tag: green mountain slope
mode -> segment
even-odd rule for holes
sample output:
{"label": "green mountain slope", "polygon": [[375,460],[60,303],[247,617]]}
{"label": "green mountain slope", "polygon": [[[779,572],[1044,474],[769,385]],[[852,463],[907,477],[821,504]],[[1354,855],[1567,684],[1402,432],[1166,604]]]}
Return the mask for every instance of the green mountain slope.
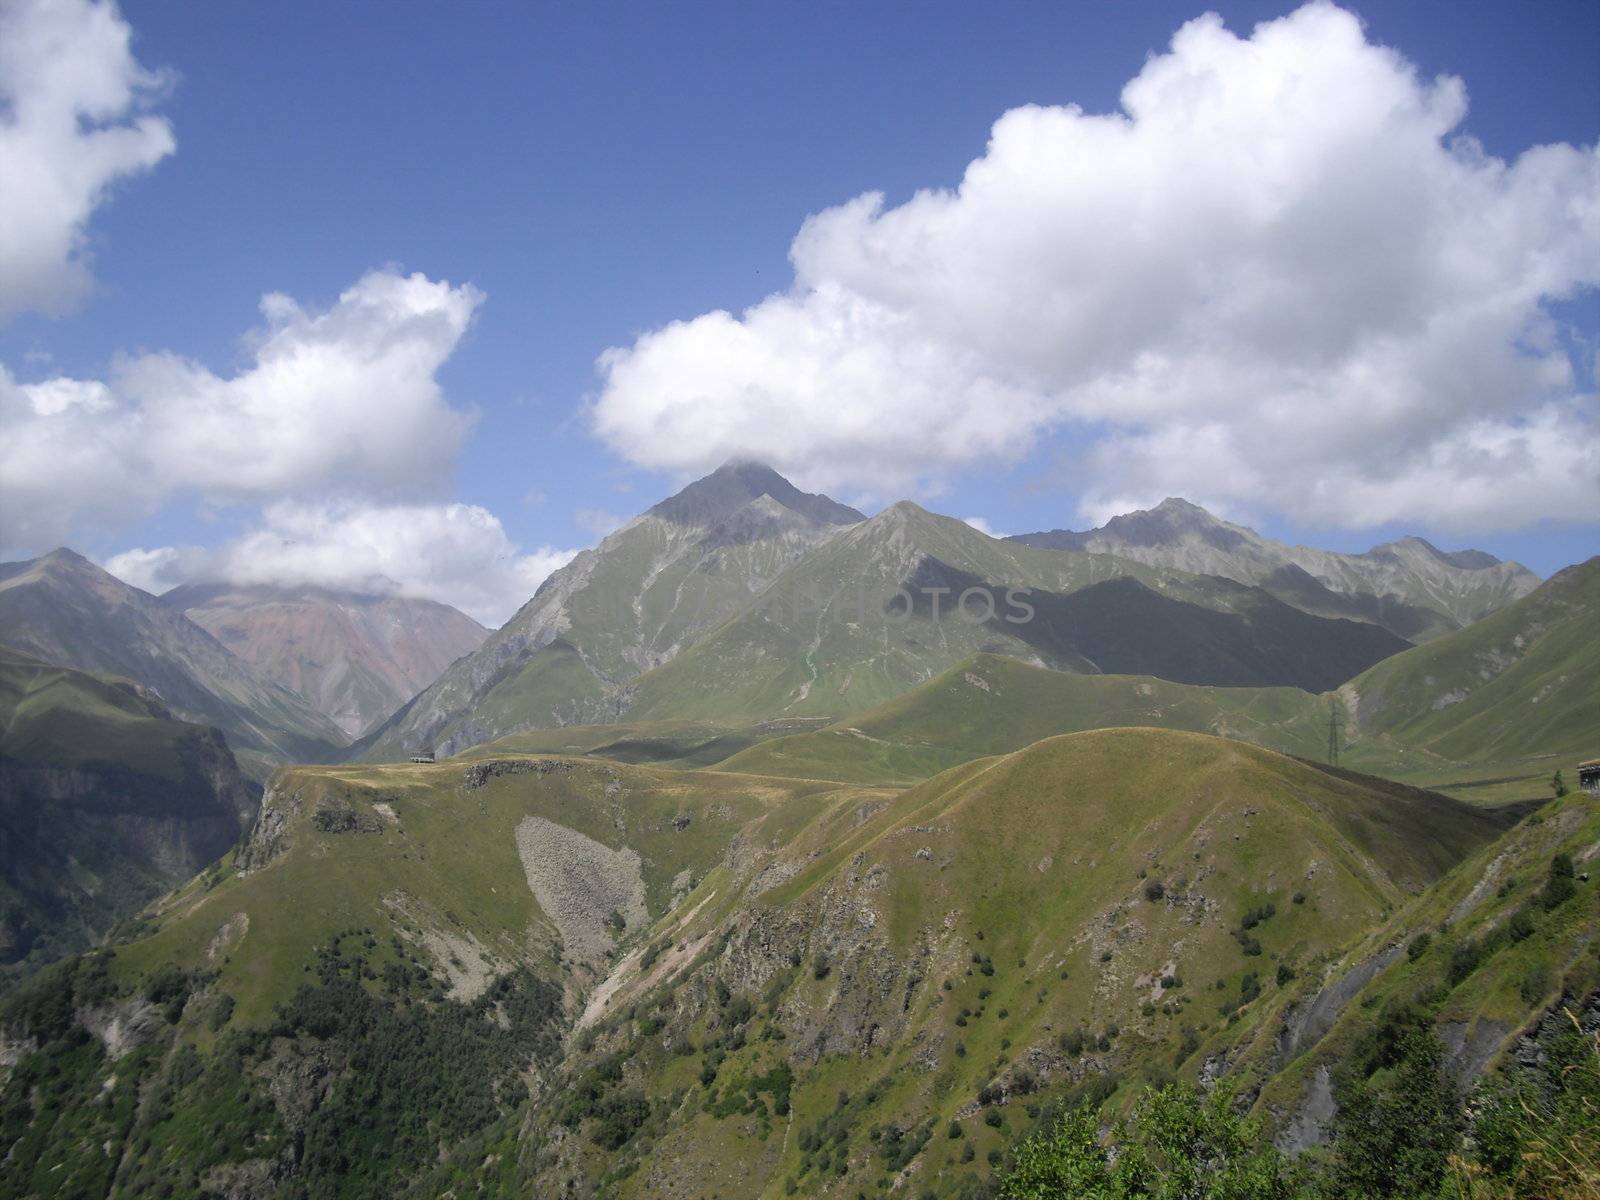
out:
{"label": "green mountain slope", "polygon": [[46,962],[86,948],[153,898],[185,881],[232,846],[254,818],[256,803],[218,731],[176,720],[148,694],[129,682],[55,667],[0,646],[0,987]]}
{"label": "green mountain slope", "polygon": [[361,743],[356,756],[375,761],[392,760],[425,748],[447,754],[521,729],[616,720],[620,690],[641,673],[667,661],[740,609],[802,556],[862,516],[824,496],[801,493],[769,468],[732,462],[632,520],[550,577],[536,595],[503,627]]}
{"label": "green mountain slope", "polygon": [[742,613],[667,664],[641,677],[631,692],[626,719],[750,719],[855,713],[900,695],[977,652],[996,652],[1084,673],[1150,674],[1190,683],[1331,687],[1408,644],[1373,624],[1314,617],[1257,590],[1214,577],[1190,576],[1104,556],[1041,550],[988,537],[967,525],[903,502],[832,539],[799,562]]}
{"label": "green mountain slope", "polygon": [[1600,744],[1600,563],[1600,556],[1563,570],[1531,594],[1449,638],[1399,655],[1357,676],[1346,689],[1359,734],[1384,738],[1457,760],[1521,757],[1531,753],[1589,756]]}
{"label": "green mountain slope", "polygon": [[726,760],[729,769],[864,782],[911,782],[982,755],[1006,752],[1053,734],[1123,725],[1173,728],[1226,735],[1307,758],[1326,758],[1329,718],[1337,708],[1341,757],[1360,769],[1487,801],[1549,795],[1546,783],[1558,767],[1573,786],[1575,762],[1600,754],[1600,635],[1600,559],[1562,571],[1531,594],[1477,624],[1383,660],[1328,697],[1292,688],[1195,687],[1147,677],[1089,676],[1048,670],[993,654],[978,655],[895,699],[815,730],[759,742]]}
{"label": "green mountain slope", "polygon": [[1045,740],[1015,754],[968,763],[904,792],[747,775],[498,753],[422,766],[319,767],[282,771],[247,844],[223,871],[168,897],[136,938],[37,981],[0,1012],[13,1063],[0,1110],[0,1184],[14,1191],[329,1196],[783,1194],[851,1196],[896,1180],[913,1195],[955,1196],[1007,1142],[1035,1098],[1135,1081],[1156,1070],[1198,1071],[1200,1042],[1249,1034],[1270,1004],[1276,963],[1302,970],[1339,953],[1501,831],[1505,820],[1435,795],[1337,776],[1241,742],[1160,730],[1110,730]]}
{"label": "green mountain slope", "polygon": [[861,782],[910,783],[975,758],[1011,752],[1045,737],[1100,728],[1140,726],[1186,730],[1235,737],[1286,753],[1319,758],[1325,753],[1328,702],[1295,688],[1218,688],[1179,684],[1146,676],[1088,675],[1049,670],[999,655],[980,654],[959,664],[912,691],[869,710],[816,729],[761,741],[721,762],[727,770]]}
{"label": "green mountain slope", "polygon": [[262,678],[197,625],[147,593],[127,585],[79,555],[63,549],[33,560],[0,565],[0,642],[53,663],[92,673],[121,675],[153,690],[179,717],[222,728],[242,766],[253,777],[264,779],[274,765],[288,761],[327,761],[346,740],[336,725],[296,694]]}
{"label": "green mountain slope", "polygon": [[1593,559],[1561,571],[1531,594],[1467,628],[1379,663],[1341,688],[1351,761],[1394,777],[1488,800],[1550,796],[1550,777],[1560,769],[1571,786],[1576,763],[1600,753],[1600,561]]}

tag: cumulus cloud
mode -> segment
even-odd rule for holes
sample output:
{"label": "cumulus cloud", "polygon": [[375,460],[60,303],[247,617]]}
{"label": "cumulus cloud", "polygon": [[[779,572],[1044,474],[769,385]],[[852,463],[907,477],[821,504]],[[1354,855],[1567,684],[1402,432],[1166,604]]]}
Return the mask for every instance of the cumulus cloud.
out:
{"label": "cumulus cloud", "polygon": [[215,548],[169,547],[132,549],[106,560],[106,569],[126,582],[158,594],[184,582],[211,581],[284,586],[311,585],[337,589],[421,596],[451,604],[491,628],[500,625],[524,603],[550,573],[570,560],[576,552],[545,547],[524,553],[509,538],[498,519],[483,507],[458,503],[373,505],[351,502],[307,503],[282,502],[266,507],[260,527]]}
{"label": "cumulus cloud", "polygon": [[120,360],[107,381],[58,378],[22,384],[0,365],[0,549],[38,550],[88,529],[118,528],[148,515],[174,496],[188,492],[221,503],[360,496],[393,500],[435,495],[448,481],[470,418],[448,405],[435,376],[467,330],[482,295],[475,288],[379,270],[357,281],[326,311],[310,312],[280,293],[263,298],[264,327],[251,336],[252,362],[233,376],[219,376],[204,366],[171,354],[150,354]]}
{"label": "cumulus cloud", "polygon": [[1021,457],[1046,430],[1065,429],[1079,447],[1072,482],[1090,519],[1187,491],[1231,509],[1354,526],[1415,519],[1462,531],[1509,528],[1543,518],[1587,518],[1600,508],[1600,429],[1548,305],[1600,285],[1600,156],[1595,147],[1539,146],[1503,162],[1458,132],[1466,112],[1466,86],[1456,78],[1423,79],[1398,52],[1368,42],[1356,17],[1317,2],[1238,37],[1213,14],[1188,23],[1123,89],[1120,112],[1092,116],[1075,107],[1023,107],[1004,114],[956,190],[925,190],[896,208],[872,193],[808,218],[793,242],[794,285],[736,316],[719,311],[662,327],[602,356],[592,426],[611,447],[642,466],[691,473],[737,455],[759,456],[815,486],[918,489],[973,464]]}
{"label": "cumulus cloud", "polygon": [[170,123],[148,110],[164,91],[166,77],[142,67],[130,50],[131,31],[110,0],[7,0],[0,4],[0,181],[0,323],[28,309],[56,314],[76,303],[91,284],[86,248],[86,227],[91,214],[118,180],[147,170],[176,149]]}

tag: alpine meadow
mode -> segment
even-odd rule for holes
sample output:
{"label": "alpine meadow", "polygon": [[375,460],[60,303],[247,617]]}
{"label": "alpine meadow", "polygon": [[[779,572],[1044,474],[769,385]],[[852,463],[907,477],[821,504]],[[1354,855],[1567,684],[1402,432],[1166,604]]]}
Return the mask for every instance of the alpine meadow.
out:
{"label": "alpine meadow", "polygon": [[0,1200],[1600,1200],[1600,73],[1600,10],[1590,3],[1310,3],[711,5],[168,5],[149,0],[0,0]]}

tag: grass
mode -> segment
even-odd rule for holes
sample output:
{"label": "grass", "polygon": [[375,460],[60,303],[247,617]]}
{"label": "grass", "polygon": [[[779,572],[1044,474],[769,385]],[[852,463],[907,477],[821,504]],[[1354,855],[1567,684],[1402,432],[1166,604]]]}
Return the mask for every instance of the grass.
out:
{"label": "grass", "polygon": [[[277,776],[268,803],[297,808],[288,826],[289,849],[260,870],[242,875],[230,866],[206,886],[195,884],[162,902],[148,935],[118,950],[117,969],[125,978],[139,977],[165,961],[203,962],[212,939],[239,912],[248,919],[248,932],[219,965],[219,987],[235,996],[244,1022],[263,1021],[301,982],[314,951],[346,928],[371,928],[381,945],[440,934],[475,942],[493,960],[507,964],[550,956],[556,932],[539,911],[527,884],[515,840],[516,825],[526,815],[544,816],[612,847],[630,845],[641,855],[650,914],[659,915],[672,895],[672,880],[687,869],[697,880],[719,862],[728,843],[745,824],[762,815],[839,789],[826,784],[717,775],[573,759],[565,774],[501,776],[471,791],[461,785],[469,759],[426,765],[361,765],[289,769]],[[324,833],[313,825],[317,805],[335,801],[348,805],[378,828],[377,832]],[[397,818],[392,822],[373,805],[384,804]],[[689,817],[683,829],[674,828],[674,818]]]}
{"label": "grass", "polygon": [[[766,837],[768,817],[750,832],[798,869],[781,884],[741,900],[738,877],[720,873],[714,900],[673,940],[731,930],[732,942],[673,981],[677,994],[704,995],[726,963],[742,963],[753,949],[744,930],[795,930],[800,962],[777,1001],[789,1051],[805,1064],[794,1090],[796,1131],[832,1110],[838,1093],[883,1081],[872,1104],[851,1115],[857,1131],[935,1123],[922,1169],[963,1169],[943,1130],[989,1084],[1013,1085],[1036,1052],[1056,1057],[1064,1030],[1117,1031],[1109,1053],[1093,1047],[1074,1061],[1091,1078],[1111,1064],[1132,1082],[1173,1070],[1183,1025],[1196,1026],[1199,1042],[1182,1067],[1193,1073],[1218,1039],[1270,1028],[1288,987],[1275,981],[1279,962],[1309,974],[1503,830],[1505,820],[1444,798],[1327,771],[1241,743],[1182,733],[1120,728],[1049,739],[1013,754],[971,762],[908,790],[874,811],[836,803],[804,822],[786,843]],[[714,1134],[698,1115],[692,1136],[653,1144],[679,1178],[713,1178],[700,1146],[765,1171],[768,1149],[730,1122]],[[855,1194],[882,1174],[877,1145],[852,1135],[848,1172],[824,1187],[793,1139],[758,1191],[781,1196],[787,1177],[805,1179],[804,1194]],[[1029,1097],[1011,1095],[961,1119],[978,1164],[1030,1126]],[[660,1058],[617,1026],[603,1025],[599,1047],[634,1060],[644,1080],[653,1079]],[[1240,1007],[1234,1025],[1218,1016],[1215,997],[1237,996],[1248,972],[1260,978],[1260,997]],[[1263,953],[1252,959],[1233,936],[1245,913],[1272,903],[1276,912],[1253,928]],[[612,1011],[649,1009],[662,994],[659,983],[619,993]],[[725,1058],[718,1081],[749,1076],[761,1060],[739,1049]],[[1158,875],[1166,884],[1160,901],[1148,900],[1145,886]],[[716,1037],[715,1022],[695,1025],[696,1038]],[[1154,991],[1163,1003],[1147,1016],[1140,1006]],[[810,968],[821,953],[831,960],[825,977]],[[1155,982],[1170,973],[1183,985],[1162,990]],[[991,1110],[1001,1114],[1001,1129],[981,1120]],[[618,1195],[649,1194],[623,1185]]]}

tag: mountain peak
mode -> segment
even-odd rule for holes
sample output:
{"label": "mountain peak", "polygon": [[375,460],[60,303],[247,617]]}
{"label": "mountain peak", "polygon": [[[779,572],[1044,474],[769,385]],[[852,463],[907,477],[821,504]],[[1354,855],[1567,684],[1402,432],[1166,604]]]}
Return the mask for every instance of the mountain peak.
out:
{"label": "mountain peak", "polygon": [[1152,509],[1136,511],[1109,519],[1099,530],[1092,531],[1085,537],[1092,537],[1096,534],[1115,535],[1131,545],[1149,547],[1173,545],[1183,540],[1186,535],[1194,535],[1219,550],[1230,550],[1244,543],[1245,535],[1201,507],[1181,498],[1169,497]]}
{"label": "mountain peak", "polygon": [[1375,548],[1370,553],[1405,547],[1415,547],[1438,561],[1459,569],[1470,570],[1482,570],[1501,565],[1502,560],[1484,551],[1473,549],[1454,551],[1441,550],[1426,539],[1416,535],[1409,535]]}
{"label": "mountain peak", "polygon": [[95,562],[67,547],[60,547],[33,559],[0,564],[0,586],[8,587],[35,584],[56,587],[86,588],[106,596],[131,594],[138,591],[108,572]]}
{"label": "mountain peak", "polygon": [[1167,497],[1148,512],[1196,518],[1202,518],[1209,522],[1220,522],[1217,518],[1208,510],[1181,497]]}
{"label": "mountain peak", "polygon": [[802,492],[770,466],[756,461],[738,458],[729,460],[710,474],[688,485],[677,493],[648,510],[648,514],[681,525],[709,525],[725,518],[751,502],[765,496],[818,524],[849,525],[865,519],[863,514],[824,495]]}

